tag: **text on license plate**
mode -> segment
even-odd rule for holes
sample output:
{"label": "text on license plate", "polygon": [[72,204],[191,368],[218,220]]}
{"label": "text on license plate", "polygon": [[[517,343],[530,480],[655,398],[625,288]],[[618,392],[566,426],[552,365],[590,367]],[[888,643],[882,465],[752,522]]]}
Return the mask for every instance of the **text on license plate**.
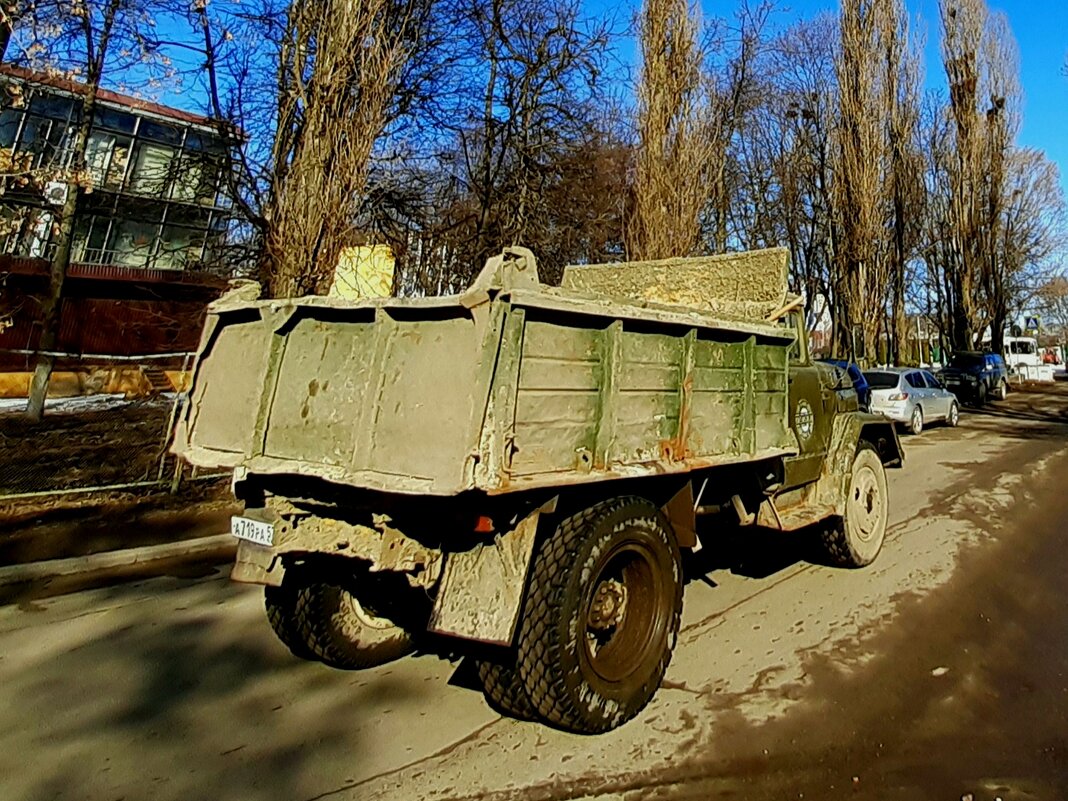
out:
{"label": "text on license plate", "polygon": [[258,544],[268,546],[273,545],[273,525],[243,517],[235,516],[231,518],[231,532],[233,536]]}

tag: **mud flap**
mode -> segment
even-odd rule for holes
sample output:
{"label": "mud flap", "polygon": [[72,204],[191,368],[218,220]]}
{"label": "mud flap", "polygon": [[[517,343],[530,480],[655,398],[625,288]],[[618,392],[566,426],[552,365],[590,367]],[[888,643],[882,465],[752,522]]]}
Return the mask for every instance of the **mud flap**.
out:
{"label": "mud flap", "polygon": [[250,583],[271,586],[281,586],[285,571],[282,561],[275,550],[244,541],[239,541],[237,545],[237,552],[235,562],[231,572],[231,580],[240,583]]}
{"label": "mud flap", "polygon": [[541,512],[540,508],[521,520],[514,529],[497,537],[492,544],[480,545],[469,551],[449,553],[446,557],[443,575],[428,626],[430,632],[501,645],[511,645],[522,602]]}

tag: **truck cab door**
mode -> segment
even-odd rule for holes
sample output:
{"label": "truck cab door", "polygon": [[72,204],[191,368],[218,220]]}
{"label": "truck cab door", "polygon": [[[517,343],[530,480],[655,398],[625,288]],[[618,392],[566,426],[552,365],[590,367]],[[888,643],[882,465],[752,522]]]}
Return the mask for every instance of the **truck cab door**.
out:
{"label": "truck cab door", "polygon": [[799,319],[797,345],[792,349],[788,380],[788,422],[798,441],[799,455],[784,459],[784,489],[790,489],[816,480],[820,475],[829,446],[833,422],[838,406],[839,370],[829,365],[812,362],[807,349],[807,333]]}

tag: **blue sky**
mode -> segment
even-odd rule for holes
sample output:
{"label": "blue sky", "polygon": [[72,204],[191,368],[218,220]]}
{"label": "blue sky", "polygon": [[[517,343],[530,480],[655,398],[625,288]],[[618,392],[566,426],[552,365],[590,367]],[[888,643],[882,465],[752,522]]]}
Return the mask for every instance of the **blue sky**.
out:
{"label": "blue sky", "polygon": [[[1020,50],[1021,82],[1025,94],[1023,125],[1018,144],[1043,150],[1060,168],[1062,185],[1068,197],[1068,78],[1063,74],[1068,48],[1068,0],[987,0],[991,9],[1006,13]],[[927,43],[926,77],[929,88],[944,87],[945,81],[940,60],[939,41],[938,0],[906,0],[911,13],[925,30]],[[784,28],[801,18],[808,18],[822,11],[837,11],[839,0],[776,0],[778,10],[773,18],[775,27]],[[618,29],[622,29],[640,6],[640,0],[585,0],[586,8],[593,14],[611,13],[616,19]],[[738,7],[738,0],[701,0],[707,17],[732,15]],[[199,99],[194,92],[179,96],[169,93],[161,100],[182,107],[195,108]],[[633,42],[621,42],[617,49],[618,56],[626,61],[635,58]]]}
{"label": "blue sky", "polygon": [[[1068,51],[1068,0],[987,0],[989,9],[1006,13],[1020,51],[1021,84],[1024,92],[1024,120],[1018,144],[1044,151],[1060,168],[1062,186],[1068,198],[1068,78],[1063,73]],[[905,0],[911,15],[924,32],[926,41],[926,80],[929,88],[945,88],[945,78],[941,63],[938,0]],[[799,20],[812,17],[821,12],[839,10],[839,0],[774,0],[777,8],[771,22],[778,30]],[[622,23],[631,18],[640,6],[640,0],[626,0],[620,3],[609,0],[586,0],[586,6],[594,15],[610,10]],[[706,18],[732,16],[738,7],[738,0],[701,0]],[[637,57],[630,42],[619,45],[618,54],[624,61]],[[760,0],[750,0],[754,5]]]}
{"label": "blue sky", "polygon": [[[991,10],[1006,13],[1019,47],[1021,82],[1025,96],[1023,125],[1019,139],[1019,145],[1043,150],[1060,168],[1062,185],[1068,194],[1068,79],[1063,73],[1068,47],[1068,2],[1060,0],[988,0]],[[939,42],[940,32],[937,0],[906,0],[913,17],[918,15],[926,27],[927,47],[927,82],[929,87],[945,87],[945,82],[940,60]],[[778,14],[778,22],[787,24],[799,18],[808,17],[820,11],[838,9],[838,3],[833,0],[783,0],[784,10]],[[706,13],[722,15],[734,8],[734,0],[705,0]]]}

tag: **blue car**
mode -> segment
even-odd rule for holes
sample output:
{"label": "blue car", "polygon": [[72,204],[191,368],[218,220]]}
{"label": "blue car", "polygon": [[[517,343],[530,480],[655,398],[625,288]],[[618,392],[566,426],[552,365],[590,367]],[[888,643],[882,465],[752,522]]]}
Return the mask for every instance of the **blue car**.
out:
{"label": "blue car", "polygon": [[869,384],[860,368],[854,363],[842,360],[822,359],[823,363],[832,365],[846,371],[853,383],[853,386],[857,394],[859,406],[861,410],[866,411],[870,409],[871,390]]}

